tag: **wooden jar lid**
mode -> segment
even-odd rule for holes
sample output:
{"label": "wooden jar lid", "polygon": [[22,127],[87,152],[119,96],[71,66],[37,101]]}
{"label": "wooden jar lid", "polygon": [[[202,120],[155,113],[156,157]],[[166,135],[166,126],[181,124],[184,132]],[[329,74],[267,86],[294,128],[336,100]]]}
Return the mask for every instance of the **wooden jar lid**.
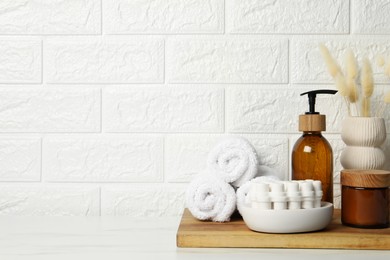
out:
{"label": "wooden jar lid", "polygon": [[341,184],[345,186],[357,187],[368,188],[383,188],[390,187],[390,171],[380,170],[367,170],[351,169],[341,170]]}
{"label": "wooden jar lid", "polygon": [[299,118],[299,131],[325,131],[326,129],[326,119],[325,115],[315,114],[306,114],[304,115],[300,115]]}

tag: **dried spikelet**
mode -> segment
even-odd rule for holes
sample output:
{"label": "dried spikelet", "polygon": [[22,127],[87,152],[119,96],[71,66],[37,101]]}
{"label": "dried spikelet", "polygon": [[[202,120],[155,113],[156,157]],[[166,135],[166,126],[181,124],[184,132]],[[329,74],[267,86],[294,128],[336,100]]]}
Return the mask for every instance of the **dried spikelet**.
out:
{"label": "dried spikelet", "polygon": [[372,69],[369,61],[366,57],[363,61],[362,69],[361,73],[361,77],[362,95],[363,96],[362,103],[362,116],[369,117],[370,115],[370,109],[371,105],[370,102],[370,98],[372,95],[374,88],[374,84],[373,80]]}
{"label": "dried spikelet", "polygon": [[374,84],[372,70],[369,60],[366,57],[363,61],[362,69],[361,74],[361,79],[362,93],[364,97],[371,97],[374,89]]}
{"label": "dried spikelet", "polygon": [[389,77],[390,77],[390,59],[389,59],[384,69],[384,74]]}
{"label": "dried spikelet", "polygon": [[348,49],[346,55],[345,60],[346,58],[346,66],[347,78],[356,79],[358,75],[358,68],[355,56],[351,49]]}
{"label": "dried spikelet", "polygon": [[339,66],[332,56],[331,55],[328,49],[324,44],[320,44],[319,47],[321,54],[324,60],[330,74],[335,79],[338,74],[342,74]]}
{"label": "dried spikelet", "polygon": [[390,91],[384,95],[383,101],[384,101],[381,105],[379,109],[378,108],[376,116],[378,117],[382,117],[384,113],[386,106],[386,105],[390,103]]}
{"label": "dried spikelet", "polygon": [[[390,103],[390,91],[386,93],[383,98],[383,102],[379,104],[381,105],[380,106],[378,110],[377,108],[376,116],[381,117],[383,116],[386,106],[386,105]],[[384,63],[386,63],[384,59],[383,58],[384,70],[384,74],[389,77],[390,77],[390,60],[388,60],[387,64]]]}
{"label": "dried spikelet", "polygon": [[335,84],[339,94],[344,97],[348,97],[349,95],[349,90],[344,76],[340,74],[337,74],[335,78]]}
{"label": "dried spikelet", "polygon": [[350,78],[348,79],[347,80],[348,95],[348,99],[350,103],[354,103],[358,101],[359,95],[358,91],[358,87],[355,80]]}
{"label": "dried spikelet", "polygon": [[382,67],[385,65],[385,60],[383,56],[382,55],[378,55],[376,59],[376,62],[377,66]]}
{"label": "dried spikelet", "polygon": [[384,102],[386,103],[390,103],[390,92],[388,92],[384,97]]}

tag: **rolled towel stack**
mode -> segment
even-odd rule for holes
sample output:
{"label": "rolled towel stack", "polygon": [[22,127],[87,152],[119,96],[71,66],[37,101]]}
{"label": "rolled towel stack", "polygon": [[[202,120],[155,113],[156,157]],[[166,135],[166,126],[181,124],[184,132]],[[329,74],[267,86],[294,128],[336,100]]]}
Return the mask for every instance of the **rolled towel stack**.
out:
{"label": "rolled towel stack", "polygon": [[217,178],[213,174],[206,172],[196,177],[190,184],[187,190],[186,199],[187,207],[195,218],[202,220],[210,220],[218,222],[222,222],[229,221],[231,216],[236,208],[236,196],[234,188],[227,183]]}
{"label": "rolled towel stack", "polygon": [[207,169],[189,184],[186,195],[186,203],[188,208],[194,217],[201,220],[210,220],[218,222],[222,222],[229,221],[231,216],[236,208],[236,196],[234,187],[238,187],[255,177],[258,173],[258,160],[256,151],[250,143],[245,139],[241,137],[230,137],[217,144],[210,152],[208,156]]}
{"label": "rolled towel stack", "polygon": [[208,156],[208,160],[207,165],[211,172],[216,174],[220,179],[228,183],[230,183],[235,187],[239,187],[248,181],[254,178],[258,173],[258,167],[259,167],[257,154],[253,146],[245,139],[241,137],[230,137],[220,143],[211,150]]}

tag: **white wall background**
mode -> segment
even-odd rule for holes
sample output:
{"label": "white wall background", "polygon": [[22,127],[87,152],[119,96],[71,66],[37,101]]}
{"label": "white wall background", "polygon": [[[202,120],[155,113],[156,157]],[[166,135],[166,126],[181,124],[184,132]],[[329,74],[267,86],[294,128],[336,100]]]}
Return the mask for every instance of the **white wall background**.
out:
{"label": "white wall background", "polygon": [[[153,216],[176,215],[182,213],[184,189],[193,176],[204,167],[207,152],[225,134],[245,135],[255,145],[262,163],[279,170],[287,179],[289,175],[290,150],[299,134],[297,130],[298,115],[307,110],[306,99],[299,96],[300,92],[318,88],[335,88],[320,57],[317,43],[324,42],[340,60],[349,46],[358,54],[359,62],[365,55],[372,59],[378,54],[390,55],[390,0],[276,0],[270,1],[234,0],[0,0],[0,214],[17,215],[114,215]],[[327,115],[328,130],[326,136],[334,148],[336,195],[339,195],[338,183],[339,155],[343,145],[339,135],[340,123],[346,112],[339,96],[319,98],[318,110]],[[378,68],[374,67],[378,97],[390,82]]]}

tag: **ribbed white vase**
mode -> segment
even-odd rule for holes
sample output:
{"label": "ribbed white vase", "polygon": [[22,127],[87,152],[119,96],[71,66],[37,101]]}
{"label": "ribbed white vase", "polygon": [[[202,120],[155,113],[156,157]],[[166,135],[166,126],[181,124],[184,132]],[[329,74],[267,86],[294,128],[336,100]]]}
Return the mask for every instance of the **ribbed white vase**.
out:
{"label": "ribbed white vase", "polygon": [[386,139],[386,130],[384,118],[372,117],[348,117],[343,121],[341,135],[342,139],[347,146],[346,147],[341,154],[340,160],[344,169],[382,169],[385,162],[385,155],[381,147]]}

